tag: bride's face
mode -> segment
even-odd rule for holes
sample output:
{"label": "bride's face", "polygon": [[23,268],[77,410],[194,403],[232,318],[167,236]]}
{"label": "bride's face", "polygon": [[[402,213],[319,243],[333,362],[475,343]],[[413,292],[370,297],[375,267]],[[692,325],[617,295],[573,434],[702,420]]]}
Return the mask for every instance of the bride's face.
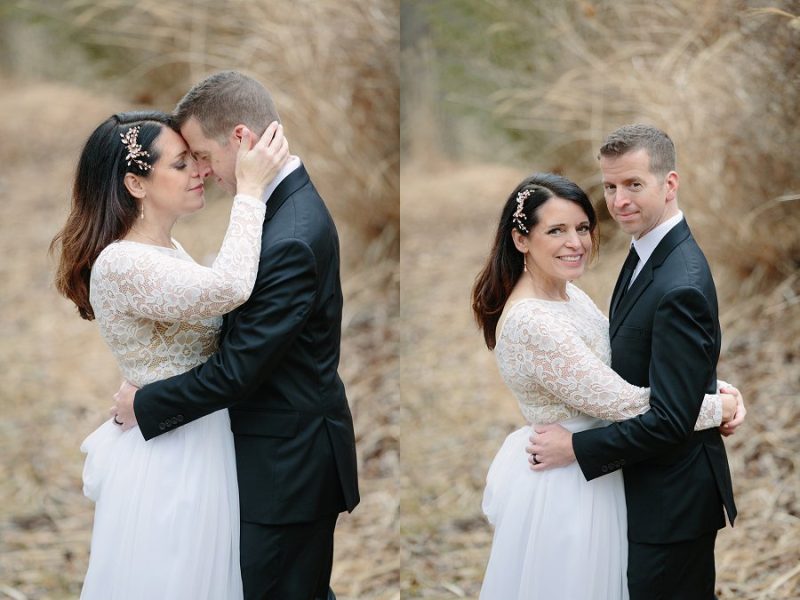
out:
{"label": "bride's face", "polygon": [[581,276],[590,257],[592,241],[589,218],[579,204],[554,196],[542,204],[537,211],[538,223],[527,237],[528,255],[528,264],[534,277],[542,277],[550,280],[571,281]]}
{"label": "bride's face", "polygon": [[154,165],[151,176],[141,180],[146,194],[144,200],[145,212],[154,216],[163,215],[166,219],[175,218],[195,212],[204,206],[204,190],[203,181],[196,162],[192,157],[188,147],[182,137],[168,127],[163,127],[154,144],[159,153],[159,158]]}

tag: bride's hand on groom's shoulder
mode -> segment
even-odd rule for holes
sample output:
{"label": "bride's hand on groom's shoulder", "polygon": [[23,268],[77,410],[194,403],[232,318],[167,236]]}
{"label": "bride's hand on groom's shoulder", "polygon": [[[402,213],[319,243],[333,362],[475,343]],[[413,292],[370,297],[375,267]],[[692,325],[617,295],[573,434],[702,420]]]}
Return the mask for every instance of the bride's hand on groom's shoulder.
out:
{"label": "bride's hand on groom's shoulder", "polygon": [[724,395],[731,397],[735,402],[735,409],[733,414],[728,420],[723,415],[723,422],[719,429],[720,433],[726,437],[734,434],[736,430],[744,421],[747,413],[741,392],[736,388],[725,382],[721,382],[719,393],[723,395],[723,403],[725,400]]}

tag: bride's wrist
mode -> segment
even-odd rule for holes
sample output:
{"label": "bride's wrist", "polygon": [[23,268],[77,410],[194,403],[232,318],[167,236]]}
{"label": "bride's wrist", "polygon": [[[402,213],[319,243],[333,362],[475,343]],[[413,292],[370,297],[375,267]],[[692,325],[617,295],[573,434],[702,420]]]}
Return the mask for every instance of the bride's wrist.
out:
{"label": "bride's wrist", "polygon": [[261,199],[264,190],[264,186],[259,186],[249,185],[246,183],[240,184],[242,185],[237,184],[236,194],[246,195]]}

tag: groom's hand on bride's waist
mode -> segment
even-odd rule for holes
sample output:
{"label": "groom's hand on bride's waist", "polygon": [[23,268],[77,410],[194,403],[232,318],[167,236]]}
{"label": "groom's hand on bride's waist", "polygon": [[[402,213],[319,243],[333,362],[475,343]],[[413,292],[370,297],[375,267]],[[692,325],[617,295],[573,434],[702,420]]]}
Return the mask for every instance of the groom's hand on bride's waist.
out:
{"label": "groom's hand on bride's waist", "polygon": [[135,394],[138,388],[126,381],[123,381],[118,391],[113,396],[115,403],[109,412],[113,417],[115,423],[125,431],[126,431],[138,425],[133,407]]}
{"label": "groom's hand on bride's waist", "polygon": [[572,444],[572,433],[560,425],[555,424],[535,426],[535,433],[530,436],[530,445],[526,447],[530,468],[535,471],[540,471],[565,466],[575,461],[575,456]]}

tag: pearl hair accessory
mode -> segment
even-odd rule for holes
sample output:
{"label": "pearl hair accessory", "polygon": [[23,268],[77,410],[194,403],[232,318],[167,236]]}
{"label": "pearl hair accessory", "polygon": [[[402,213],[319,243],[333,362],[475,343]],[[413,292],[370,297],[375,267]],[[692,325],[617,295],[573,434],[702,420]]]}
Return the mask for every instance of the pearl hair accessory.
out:
{"label": "pearl hair accessory", "polygon": [[517,207],[512,216],[512,222],[519,231],[524,234],[529,234],[529,230],[523,223],[524,214],[523,210],[525,200],[536,190],[524,189],[517,194]]}
{"label": "pearl hair accessory", "polygon": [[129,128],[125,134],[120,133],[120,137],[128,152],[125,158],[129,167],[132,161],[137,164],[142,171],[150,171],[154,167],[141,159],[150,156],[148,152],[143,150],[138,141],[138,137],[140,126],[136,126]]}

